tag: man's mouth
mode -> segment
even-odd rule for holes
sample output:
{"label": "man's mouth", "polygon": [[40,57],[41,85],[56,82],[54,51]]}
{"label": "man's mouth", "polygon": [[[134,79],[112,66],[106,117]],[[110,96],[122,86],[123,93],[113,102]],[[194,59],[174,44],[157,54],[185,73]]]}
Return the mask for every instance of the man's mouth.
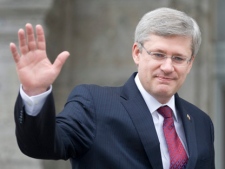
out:
{"label": "man's mouth", "polygon": [[174,80],[174,78],[166,76],[158,75],[156,75],[156,78],[162,82],[165,83],[167,83],[173,80]]}

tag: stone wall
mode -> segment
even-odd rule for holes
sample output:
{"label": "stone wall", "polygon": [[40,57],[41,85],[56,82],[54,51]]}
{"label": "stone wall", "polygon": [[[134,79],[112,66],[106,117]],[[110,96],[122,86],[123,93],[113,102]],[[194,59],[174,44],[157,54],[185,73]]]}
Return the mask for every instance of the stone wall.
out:
{"label": "stone wall", "polygon": [[[177,8],[184,11],[194,17],[201,26],[203,38],[203,42],[198,56],[195,61],[193,69],[184,85],[179,93],[183,97],[207,112],[215,122],[215,106],[214,95],[216,78],[214,69],[215,65],[215,33],[216,25],[215,20],[216,2],[208,0],[197,1],[193,0],[138,0],[115,0],[111,1],[101,0],[0,0],[0,88],[0,148],[0,165],[5,169],[15,169],[19,168],[24,169],[57,169],[70,168],[69,162],[59,161],[45,161],[35,160],[25,156],[20,151],[16,143],[14,131],[13,110],[15,100],[18,93],[19,83],[15,70],[15,66],[8,47],[11,41],[17,42],[17,30],[29,22],[35,25],[40,23],[44,26],[47,37],[47,52],[52,62],[56,58],[57,54],[64,50],[68,50],[71,54],[63,68],[59,77],[53,85],[53,89],[56,100],[56,107],[58,112],[61,111],[69,93],[75,85],[82,83],[92,83],[102,85],[122,85],[136,68],[132,59],[131,51],[133,40],[133,34],[137,23],[144,13],[156,8],[164,6]],[[218,169],[223,168],[220,161],[217,161]]]}
{"label": "stone wall", "polygon": [[28,157],[21,153],[17,145],[15,135],[15,131],[13,112],[15,100],[17,96],[19,87],[19,83],[16,72],[14,63],[11,55],[9,49],[9,42],[17,42],[17,30],[23,27],[28,22],[35,24],[42,24],[45,16],[46,11],[51,5],[51,0],[0,0],[0,134],[0,168],[5,169],[42,169],[42,164],[40,160],[35,160]]}

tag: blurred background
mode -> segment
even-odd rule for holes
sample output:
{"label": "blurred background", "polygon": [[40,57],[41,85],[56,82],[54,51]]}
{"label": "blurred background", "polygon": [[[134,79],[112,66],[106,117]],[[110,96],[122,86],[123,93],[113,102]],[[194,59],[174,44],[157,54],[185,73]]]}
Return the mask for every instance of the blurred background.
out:
{"label": "blurred background", "polygon": [[53,85],[53,90],[56,102],[57,111],[60,112],[66,100],[68,95],[75,85],[82,83],[92,83],[102,85],[122,85],[136,69],[132,59],[131,51],[133,42],[133,36],[135,28],[140,18],[147,12],[159,7],[171,7],[185,12],[197,20],[201,29],[203,41],[198,55],[195,60],[193,68],[181,90],[179,92],[180,96],[201,108],[212,118],[215,128],[216,169],[225,169],[225,145],[224,147],[225,137],[224,132],[225,126],[223,122],[225,118],[225,44],[225,0],[116,0],[108,1],[102,0],[0,0],[0,165],[2,169],[66,169],[70,168],[69,161],[46,161],[33,159],[28,157],[21,153],[16,143],[14,119],[13,115],[14,105],[18,93],[19,83],[15,68],[15,65],[9,50],[9,42],[17,42],[17,32],[19,28],[24,28],[25,23],[42,24],[46,33],[47,49],[48,55],[53,62],[60,51],[68,50],[71,55],[64,66],[59,77]]}

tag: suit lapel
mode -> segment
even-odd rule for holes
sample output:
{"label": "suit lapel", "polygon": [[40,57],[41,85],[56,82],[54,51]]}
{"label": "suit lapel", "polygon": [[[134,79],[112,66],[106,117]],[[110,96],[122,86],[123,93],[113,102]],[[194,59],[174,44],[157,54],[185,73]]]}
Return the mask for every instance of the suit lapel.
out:
{"label": "suit lapel", "polygon": [[178,95],[176,93],[175,97],[175,101],[176,107],[181,118],[183,124],[186,140],[189,154],[189,158],[188,163],[186,168],[189,169],[191,169],[195,167],[197,158],[197,146],[195,130],[195,125],[194,118],[191,116],[192,112],[188,111],[188,109],[187,108],[183,106],[182,102]]}
{"label": "suit lapel", "polygon": [[121,102],[127,111],[131,118],[136,129],[138,133],[147,155],[151,165],[152,165],[152,168],[157,169],[163,169],[162,164],[159,142],[155,128],[152,117],[143,98],[142,97],[134,81],[135,73],[128,81],[125,85],[122,92],[121,97],[123,98]]}

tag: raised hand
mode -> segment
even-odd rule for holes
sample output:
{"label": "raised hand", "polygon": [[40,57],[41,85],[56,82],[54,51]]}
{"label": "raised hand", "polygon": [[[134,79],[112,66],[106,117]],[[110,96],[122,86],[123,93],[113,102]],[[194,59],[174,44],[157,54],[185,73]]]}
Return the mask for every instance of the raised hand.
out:
{"label": "raised hand", "polygon": [[19,29],[18,34],[19,45],[20,55],[15,44],[10,42],[10,49],[13,56],[15,62],[18,75],[20,81],[23,86],[23,91],[30,96],[33,96],[45,92],[49,87],[55,80],[59,74],[63,65],[70,54],[66,51],[59,54],[53,64],[49,60],[46,53],[46,48],[45,37],[43,29],[41,25],[36,25],[36,37],[32,25],[28,23],[25,27],[26,33],[23,29]]}

